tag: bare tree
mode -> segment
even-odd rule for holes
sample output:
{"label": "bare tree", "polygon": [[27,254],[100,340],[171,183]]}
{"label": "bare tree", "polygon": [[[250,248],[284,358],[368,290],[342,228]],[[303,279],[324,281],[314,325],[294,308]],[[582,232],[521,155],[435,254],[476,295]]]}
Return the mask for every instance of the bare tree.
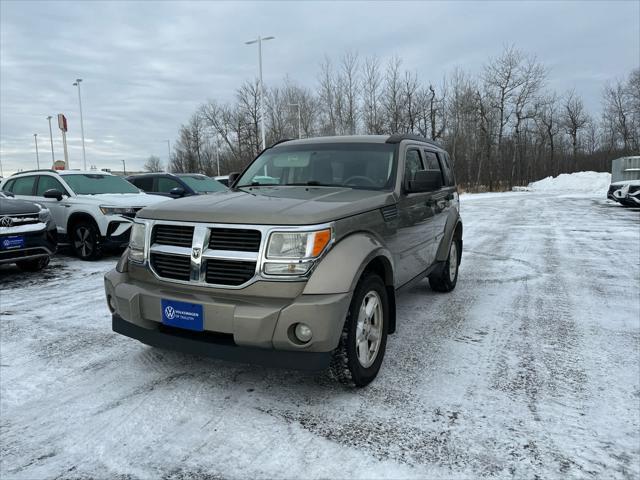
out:
{"label": "bare tree", "polygon": [[394,56],[388,61],[384,83],[382,103],[386,114],[386,123],[385,127],[386,133],[395,134],[400,132],[402,127],[403,110],[401,72],[400,74],[401,58]]}
{"label": "bare tree", "polygon": [[162,172],[163,170],[162,164],[159,157],[152,155],[147,159],[147,160],[144,165],[144,167],[145,171],[152,172]]}
{"label": "bare tree", "polygon": [[573,168],[574,172],[578,168],[577,161],[579,146],[578,141],[581,130],[587,125],[589,118],[586,113],[582,99],[576,94],[574,90],[570,90],[566,96],[563,105],[564,112],[562,117],[565,131],[571,140],[572,150]]}
{"label": "bare tree", "polygon": [[383,116],[381,108],[382,82],[382,78],[380,70],[380,63],[377,57],[373,56],[365,59],[362,87],[363,93],[363,103],[364,125],[365,133],[374,134],[379,134],[383,133]]}

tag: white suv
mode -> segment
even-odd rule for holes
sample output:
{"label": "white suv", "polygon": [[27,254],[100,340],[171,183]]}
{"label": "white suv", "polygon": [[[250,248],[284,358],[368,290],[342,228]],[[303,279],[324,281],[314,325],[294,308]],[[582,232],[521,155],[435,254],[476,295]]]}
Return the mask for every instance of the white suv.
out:
{"label": "white suv", "polygon": [[62,243],[68,242],[80,259],[91,260],[99,258],[103,247],[122,247],[128,244],[132,219],[141,208],[167,200],[166,198],[146,194],[121,177],[99,171],[72,171],[37,170],[17,173],[3,180],[0,186],[0,190],[11,192],[18,198],[37,202],[48,208],[57,226],[57,230]]}

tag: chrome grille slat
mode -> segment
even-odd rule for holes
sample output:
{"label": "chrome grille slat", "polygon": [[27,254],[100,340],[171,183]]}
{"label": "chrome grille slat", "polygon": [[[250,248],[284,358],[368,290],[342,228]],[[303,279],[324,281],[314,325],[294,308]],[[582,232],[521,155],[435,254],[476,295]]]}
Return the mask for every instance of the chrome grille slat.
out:
{"label": "chrome grille slat", "polygon": [[154,269],[160,276],[178,280],[188,281],[190,277],[190,257],[181,255],[173,255],[161,253],[151,252],[150,259],[151,264]]}
{"label": "chrome grille slat", "polygon": [[209,249],[218,250],[243,251],[248,252],[258,252],[260,247],[261,239],[261,232],[258,230],[229,228],[211,228],[210,232]]}

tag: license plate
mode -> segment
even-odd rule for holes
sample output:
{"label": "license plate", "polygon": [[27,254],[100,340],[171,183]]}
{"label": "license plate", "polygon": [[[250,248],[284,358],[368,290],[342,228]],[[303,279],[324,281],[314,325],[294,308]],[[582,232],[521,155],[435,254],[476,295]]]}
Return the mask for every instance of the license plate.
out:
{"label": "license plate", "polygon": [[162,317],[162,323],[169,326],[198,331],[203,331],[204,327],[204,323],[203,306],[196,304],[171,300],[161,299]]}
{"label": "license plate", "polygon": [[25,240],[24,236],[9,236],[3,237],[0,241],[0,250],[10,250],[15,249],[24,248],[25,244]]}

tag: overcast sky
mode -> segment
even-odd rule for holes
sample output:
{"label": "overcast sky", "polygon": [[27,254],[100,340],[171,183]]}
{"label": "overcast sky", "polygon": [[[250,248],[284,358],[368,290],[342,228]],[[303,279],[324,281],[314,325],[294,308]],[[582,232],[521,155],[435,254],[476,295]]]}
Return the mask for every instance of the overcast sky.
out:
{"label": "overcast sky", "polygon": [[[640,1],[530,2],[350,2],[245,2],[235,3],[193,2],[102,2],[0,1],[0,159],[5,174],[37,166],[33,133],[38,133],[41,167],[50,167],[51,161],[47,116],[65,112],[69,122],[68,143],[71,169],[82,167],[78,100],[73,81],[82,77],[82,96],[88,165],[121,169],[121,160],[126,159],[128,169],[140,169],[146,158],[153,154],[167,161],[167,138],[173,144],[180,126],[206,99],[232,100],[235,87],[257,75],[257,50],[243,43],[259,35],[274,35],[276,39],[264,44],[264,83],[277,83],[286,75],[306,86],[315,88],[319,63],[325,54],[337,58],[349,49],[363,56],[374,54],[385,59],[397,53],[403,60],[403,67],[417,71],[422,79],[437,81],[458,66],[477,74],[488,57],[498,55],[504,45],[513,43],[522,50],[535,55],[549,68],[549,87],[562,92],[573,87],[583,96],[590,111],[599,115],[601,86],[608,80],[624,77],[640,63]],[[63,159],[61,134],[54,124],[55,159]]]}

